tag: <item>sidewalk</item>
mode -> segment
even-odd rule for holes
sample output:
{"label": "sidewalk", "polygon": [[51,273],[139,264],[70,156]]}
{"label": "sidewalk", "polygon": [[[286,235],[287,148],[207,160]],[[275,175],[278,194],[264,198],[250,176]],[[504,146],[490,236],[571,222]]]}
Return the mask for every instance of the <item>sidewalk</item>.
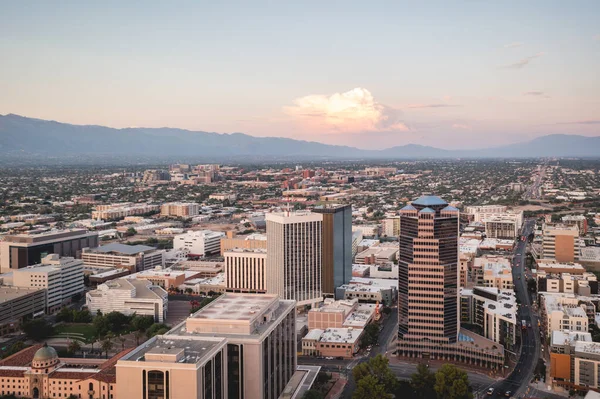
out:
{"label": "sidewalk", "polygon": [[334,385],[330,390],[326,396],[325,399],[338,399],[343,392],[344,389],[347,383],[347,379],[342,375],[338,373],[332,373],[332,376],[335,376],[337,374],[338,379]]}
{"label": "sidewalk", "polygon": [[567,398],[569,397],[569,392],[563,388],[559,387],[555,387],[554,389],[548,389],[549,387],[547,383],[539,381],[541,382],[534,383],[530,383],[529,386],[541,392],[543,392],[556,395],[563,396]]}
{"label": "sidewalk", "polygon": [[424,359],[399,357],[392,355],[388,357],[390,364],[401,364],[405,363],[416,364],[426,364],[433,367],[437,369],[445,364],[451,364],[455,365],[461,369],[465,370],[469,372],[486,376],[496,380],[504,379],[505,377],[500,374],[502,373],[494,373],[489,370],[461,363],[455,363],[451,361],[437,360],[429,360],[425,361]]}

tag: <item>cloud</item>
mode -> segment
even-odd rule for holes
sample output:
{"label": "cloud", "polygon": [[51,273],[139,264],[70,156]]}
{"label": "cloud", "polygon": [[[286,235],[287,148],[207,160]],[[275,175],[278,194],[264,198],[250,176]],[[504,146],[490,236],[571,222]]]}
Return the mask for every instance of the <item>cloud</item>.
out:
{"label": "cloud", "polygon": [[471,126],[467,124],[457,123],[456,123],[452,125],[452,129],[459,130],[471,130]]}
{"label": "cloud", "polygon": [[515,42],[507,44],[506,44],[502,47],[507,48],[515,48],[523,46],[525,44],[522,42]]}
{"label": "cloud", "polygon": [[580,121],[560,122],[554,124],[556,125],[600,125],[600,120],[582,120],[584,121]]}
{"label": "cloud", "polygon": [[437,103],[439,104],[416,104],[408,105],[407,108],[417,109],[422,108],[439,108],[454,107],[458,107],[461,105],[451,104]]}
{"label": "cloud", "polygon": [[401,120],[401,111],[378,103],[366,88],[355,88],[347,92],[328,95],[310,95],[299,98],[294,101],[294,106],[284,107],[284,112],[289,115],[314,129],[326,129],[341,132],[376,131],[391,130],[408,131],[409,127]]}
{"label": "cloud", "polygon": [[526,66],[533,60],[540,57],[545,53],[541,52],[531,56],[527,57],[520,60],[514,63],[503,66],[503,68],[510,69],[520,69]]}
{"label": "cloud", "polygon": [[541,91],[531,91],[527,92],[524,92],[523,95],[526,96],[530,96],[546,98],[550,98],[550,96],[545,93]]}

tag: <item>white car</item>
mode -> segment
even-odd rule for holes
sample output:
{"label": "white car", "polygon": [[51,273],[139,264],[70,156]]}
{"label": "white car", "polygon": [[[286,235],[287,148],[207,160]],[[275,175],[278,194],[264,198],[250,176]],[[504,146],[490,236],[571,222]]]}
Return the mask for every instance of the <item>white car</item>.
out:
{"label": "white car", "polygon": [[489,388],[487,392],[487,395],[491,395],[489,396],[493,395],[494,391],[494,388]]}

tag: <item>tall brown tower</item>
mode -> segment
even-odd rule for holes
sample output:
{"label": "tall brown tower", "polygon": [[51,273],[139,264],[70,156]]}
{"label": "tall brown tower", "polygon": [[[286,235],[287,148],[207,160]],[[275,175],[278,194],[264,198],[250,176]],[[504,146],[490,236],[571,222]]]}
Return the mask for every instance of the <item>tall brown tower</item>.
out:
{"label": "tall brown tower", "polygon": [[423,196],[400,210],[400,234],[398,308],[399,317],[398,350],[404,354],[426,356],[436,351],[441,345],[457,343],[459,328],[458,299],[458,255],[459,211],[437,196]]}

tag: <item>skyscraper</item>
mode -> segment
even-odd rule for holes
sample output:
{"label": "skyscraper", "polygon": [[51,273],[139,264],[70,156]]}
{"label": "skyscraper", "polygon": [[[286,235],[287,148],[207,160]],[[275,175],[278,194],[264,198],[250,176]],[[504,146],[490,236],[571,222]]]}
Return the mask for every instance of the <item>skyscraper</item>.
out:
{"label": "skyscraper", "polygon": [[323,256],[322,263],[322,290],[325,295],[334,295],[336,288],[342,285],[350,282],[352,275],[352,205],[334,205],[332,206],[314,208],[313,212],[323,214],[322,251]]}
{"label": "skyscraper", "polygon": [[399,338],[409,341],[426,339],[432,342],[443,343],[454,343],[457,339],[459,324],[458,309],[458,245],[459,211],[438,197],[428,196],[420,198],[400,211],[401,217],[399,267]]}
{"label": "skyscraper", "polygon": [[460,328],[458,277],[458,262],[459,211],[437,196],[423,196],[400,210],[400,236],[398,298],[398,315],[399,319],[397,349],[398,356],[451,360],[489,368],[501,368],[504,361],[504,352],[503,348],[486,338]]}
{"label": "skyscraper", "polygon": [[317,213],[303,212],[294,212],[292,213],[274,213],[266,215],[267,247],[266,272],[267,293],[272,294],[277,294],[283,299],[287,300],[291,299],[296,300],[298,306],[319,303],[322,299],[321,273],[322,269],[322,230],[323,216]]}

